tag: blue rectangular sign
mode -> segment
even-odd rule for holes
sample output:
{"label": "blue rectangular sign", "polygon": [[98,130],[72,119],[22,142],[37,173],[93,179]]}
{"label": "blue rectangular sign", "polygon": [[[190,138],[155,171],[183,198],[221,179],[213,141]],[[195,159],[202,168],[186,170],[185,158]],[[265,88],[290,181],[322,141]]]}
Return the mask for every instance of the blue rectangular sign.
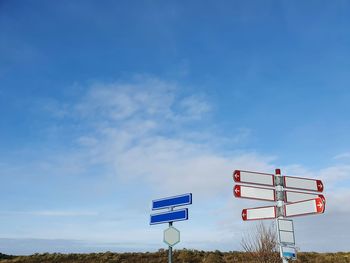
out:
{"label": "blue rectangular sign", "polygon": [[296,257],[295,253],[289,252],[283,252],[283,257],[293,259],[297,258]]}
{"label": "blue rectangular sign", "polygon": [[154,200],[152,202],[152,210],[156,210],[166,208],[173,207],[177,206],[188,205],[192,204],[192,194],[190,193],[186,194],[177,196],[170,197]]}
{"label": "blue rectangular sign", "polygon": [[150,225],[172,222],[179,221],[187,220],[188,218],[188,210],[187,208],[185,209],[177,210],[165,212],[160,213],[151,215],[150,218]]}

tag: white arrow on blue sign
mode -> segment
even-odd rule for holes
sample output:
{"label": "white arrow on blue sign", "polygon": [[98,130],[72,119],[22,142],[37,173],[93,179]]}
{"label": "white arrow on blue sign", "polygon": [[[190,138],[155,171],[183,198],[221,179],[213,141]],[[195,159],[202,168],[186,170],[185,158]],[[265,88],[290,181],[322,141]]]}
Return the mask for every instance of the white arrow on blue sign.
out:
{"label": "white arrow on blue sign", "polygon": [[150,225],[165,223],[179,221],[187,220],[188,218],[188,210],[187,208],[185,209],[177,210],[165,212],[160,213],[151,215],[150,218]]}
{"label": "white arrow on blue sign", "polygon": [[173,207],[178,206],[188,205],[192,204],[192,196],[193,195],[190,193],[185,194],[176,196],[169,197],[155,200],[152,201],[152,210],[156,210]]}

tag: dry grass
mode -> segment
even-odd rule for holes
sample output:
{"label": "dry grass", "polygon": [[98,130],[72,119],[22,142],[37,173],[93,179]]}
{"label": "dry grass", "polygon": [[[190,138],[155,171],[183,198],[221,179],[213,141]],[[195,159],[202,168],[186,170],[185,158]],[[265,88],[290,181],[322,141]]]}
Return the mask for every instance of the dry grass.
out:
{"label": "dry grass", "polygon": [[[10,256],[0,255],[0,263],[23,263],[21,262],[30,263],[167,263],[167,251],[163,250],[159,250],[158,252],[152,253],[114,253],[108,252],[104,253],[82,254],[36,254],[29,256]],[[174,254],[174,263],[230,263],[235,262],[240,263],[247,263],[260,262],[254,254],[242,252],[225,252],[215,251],[209,252],[193,250],[176,250]],[[299,253],[296,263],[350,263],[350,253]]]}

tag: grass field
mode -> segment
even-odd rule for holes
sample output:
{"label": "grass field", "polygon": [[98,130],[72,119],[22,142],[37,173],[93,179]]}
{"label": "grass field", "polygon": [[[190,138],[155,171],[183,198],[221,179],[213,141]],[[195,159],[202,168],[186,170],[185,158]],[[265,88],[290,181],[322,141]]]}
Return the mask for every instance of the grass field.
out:
{"label": "grass field", "polygon": [[[57,253],[51,254],[36,254],[28,256],[10,256],[2,254],[0,256],[0,263],[24,262],[33,263],[81,263],[142,263],[167,263],[167,250],[159,250],[158,252],[152,253],[113,253],[109,252],[103,253],[81,254],[61,254]],[[268,257],[252,257],[246,253],[242,252],[224,252],[217,251],[211,252],[192,250],[175,250],[173,263],[217,263],[240,262],[244,263],[257,262],[275,262],[269,260]],[[337,253],[315,253],[311,252],[305,253],[298,253],[298,260],[293,262],[304,263],[343,263],[350,262],[350,253],[345,253],[341,252]]]}

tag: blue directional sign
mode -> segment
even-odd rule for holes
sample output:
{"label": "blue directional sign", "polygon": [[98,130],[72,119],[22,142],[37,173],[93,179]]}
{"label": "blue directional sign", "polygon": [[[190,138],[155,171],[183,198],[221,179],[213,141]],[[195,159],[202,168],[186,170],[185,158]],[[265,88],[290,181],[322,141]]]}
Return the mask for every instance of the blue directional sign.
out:
{"label": "blue directional sign", "polygon": [[297,255],[296,256],[296,251],[294,247],[281,246],[282,257],[286,258],[287,259],[296,259]]}
{"label": "blue directional sign", "polygon": [[295,258],[295,253],[289,252],[284,252],[283,255],[283,257],[288,258]]}
{"label": "blue directional sign", "polygon": [[187,220],[188,218],[188,210],[187,208],[185,209],[177,210],[165,212],[160,213],[151,215],[150,218],[150,223],[151,225],[163,223],[167,223],[171,222]]}
{"label": "blue directional sign", "polygon": [[156,210],[160,209],[173,207],[177,206],[188,205],[192,204],[192,196],[191,192],[186,194],[170,197],[154,200],[152,202],[152,210]]}

